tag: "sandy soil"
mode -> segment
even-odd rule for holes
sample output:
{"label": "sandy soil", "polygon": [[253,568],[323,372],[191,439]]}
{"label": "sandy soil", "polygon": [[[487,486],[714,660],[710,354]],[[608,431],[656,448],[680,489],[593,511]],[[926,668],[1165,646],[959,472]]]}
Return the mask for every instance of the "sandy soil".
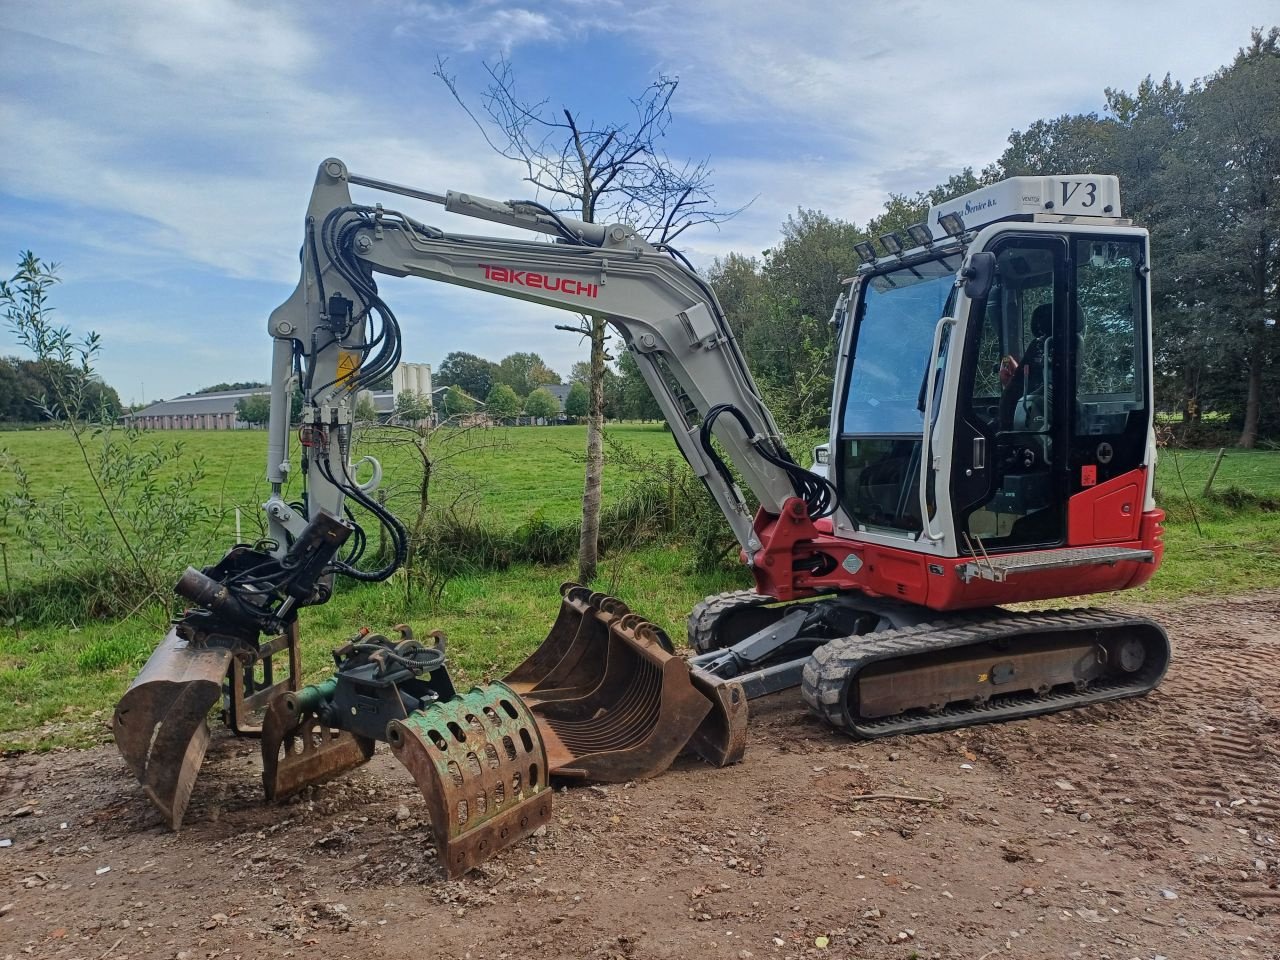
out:
{"label": "sandy soil", "polygon": [[[281,807],[262,803],[256,745],[216,734],[182,833],[165,830],[112,747],[4,758],[0,768],[0,871],[0,957],[167,958],[322,956],[336,958],[672,957],[731,958],[1164,958],[1280,958],[1280,591],[1150,610],[1169,627],[1176,661],[1160,691],[1143,700],[1000,726],[868,744],[851,743],[807,718],[796,694],[756,706],[746,762],[723,771],[686,761],[653,782],[557,792],[555,817],[545,834],[512,848],[460,882],[442,880],[414,784],[384,750],[365,768]],[[900,794],[921,800],[849,800],[865,793]]]}

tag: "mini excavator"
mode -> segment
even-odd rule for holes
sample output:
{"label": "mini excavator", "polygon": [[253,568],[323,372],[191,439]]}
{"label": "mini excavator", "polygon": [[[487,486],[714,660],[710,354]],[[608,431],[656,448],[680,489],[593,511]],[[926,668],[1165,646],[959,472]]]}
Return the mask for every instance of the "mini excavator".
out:
{"label": "mini excavator", "polygon": [[[855,247],[862,265],[835,302],[838,345],[829,438],[808,470],[789,455],[713,291],[675,248],[649,242],[629,225],[580,223],[539,203],[434,193],[351,173],[339,159],[321,164],[306,214],[299,286],[267,321],[273,343],[264,540],[235,546],[214,566],[186,570],[175,589],[190,605],[117,705],[112,725],[122,755],[168,824],[181,825],[210,737],[207,716],[217,705],[234,734],[261,737],[266,795],[276,799],[364,763],[384,740],[421,787],[444,870],[456,877],[549,820],[553,781],[619,782],[659,774],[685,751],[722,766],[744,755],[748,700],[797,686],[812,711],[835,728],[861,740],[1012,719],[1148,693],[1161,681],[1171,657],[1166,632],[1150,619],[1096,609],[1014,612],[1003,605],[1134,588],[1150,579],[1162,559],[1162,512],[1155,505],[1148,233],[1122,217],[1117,178],[1097,175],[1015,177],[930,208],[926,221]],[[301,686],[298,611],[328,601],[336,578],[384,581],[405,561],[406,529],[375,495],[382,467],[367,455],[352,462],[355,397],[393,370],[401,357],[401,326],[375,284],[378,275],[436,280],[606,319],[621,336],[669,423],[674,442],[729,521],[756,589],[708,597],[689,615],[687,660],[661,630],[616,599],[567,583],[548,638],[507,678],[460,694],[449,678],[442,635],[419,641],[405,624],[379,635],[364,627],[335,650],[332,678]],[[352,185],[548,236],[550,241],[447,233],[388,206],[353,202]],[[383,526],[392,556],[378,569],[360,563],[366,538],[351,506]],[[294,391],[304,398],[297,441],[304,492],[288,502]]]}

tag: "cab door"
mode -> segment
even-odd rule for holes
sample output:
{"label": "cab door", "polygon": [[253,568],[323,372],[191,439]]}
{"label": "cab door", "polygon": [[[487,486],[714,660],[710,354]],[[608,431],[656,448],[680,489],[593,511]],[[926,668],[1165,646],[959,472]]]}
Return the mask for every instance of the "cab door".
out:
{"label": "cab door", "polygon": [[955,421],[950,488],[957,535],[962,550],[994,552],[1060,545],[1066,541],[1066,476],[1070,445],[1067,430],[1070,398],[1068,321],[1070,304],[1067,245],[1063,238],[1038,234],[1000,236],[988,249],[997,257],[994,278],[986,297],[973,301],[963,343]]}

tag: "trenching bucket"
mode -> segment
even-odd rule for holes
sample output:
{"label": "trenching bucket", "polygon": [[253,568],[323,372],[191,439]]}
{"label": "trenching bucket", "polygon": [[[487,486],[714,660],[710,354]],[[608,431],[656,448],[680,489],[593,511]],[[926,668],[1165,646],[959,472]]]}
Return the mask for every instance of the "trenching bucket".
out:
{"label": "trenching bucket", "polygon": [[712,762],[723,764],[740,758],[745,738],[745,701],[739,688],[707,680],[699,690],[685,661],[675,655],[671,643],[661,629],[630,612],[621,601],[568,582],[562,586],[562,608],[544,643],[505,679],[532,709],[545,742],[551,775],[577,779],[616,782],[655,776],[665,770],[683,749],[690,747]]}
{"label": "trenching bucket", "polygon": [[223,684],[233,660],[233,651],[223,647],[194,648],[171,629],[115,708],[112,727],[118,748],[151,801],[175,831],[181,824],[211,736],[206,717],[222,696]]}
{"label": "trenching bucket", "polygon": [[395,757],[409,770],[424,796],[438,853],[449,878],[456,878],[499,851],[524,838],[551,819],[552,800],[547,778],[548,760],[538,725],[526,704],[506,684],[494,683],[437,703],[388,724],[387,735]]}
{"label": "trenching bucket", "polygon": [[[113,734],[123,758],[169,826],[176,831],[181,825],[211,736],[207,716],[222,699],[224,720],[237,736],[256,736],[261,731],[256,719],[275,695],[296,687],[300,668],[296,622],[283,634],[262,643],[256,651],[215,645],[193,645],[171,629],[118,703],[113,714]],[[287,674],[276,680],[273,660],[279,655],[287,664]]]}

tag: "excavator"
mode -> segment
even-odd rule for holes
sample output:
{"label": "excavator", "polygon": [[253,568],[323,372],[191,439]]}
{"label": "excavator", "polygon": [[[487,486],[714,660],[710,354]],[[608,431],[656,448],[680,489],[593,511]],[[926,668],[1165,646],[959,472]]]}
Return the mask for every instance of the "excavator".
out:
{"label": "excavator", "polygon": [[[211,736],[207,716],[217,705],[234,734],[261,737],[265,793],[276,800],[364,763],[384,741],[421,787],[444,871],[456,877],[549,821],[553,782],[620,782],[661,773],[683,752],[720,766],[743,758],[749,700],[798,686],[807,706],[833,728],[860,740],[1008,720],[1149,693],[1162,680],[1171,656],[1166,632],[1152,619],[1098,609],[1008,609],[1010,604],[1123,590],[1146,583],[1162,560],[1162,511],[1155,506],[1149,235],[1122,216],[1118,179],[1102,175],[1014,177],[932,207],[923,223],[854,246],[862,266],[842,287],[832,315],[838,342],[829,438],[812,470],[789,454],[711,287],[674,247],[649,241],[630,225],[581,223],[535,201],[498,201],[452,191],[440,194],[353,173],[337,158],[321,163],[305,216],[299,285],[267,321],[273,344],[264,539],[234,546],[216,565],[186,569],[175,590],[189,605],[119,703],[112,724],[121,754],[169,826],[181,826]],[[566,583],[559,615],[543,643],[505,679],[460,693],[449,678],[443,634],[417,639],[405,623],[381,634],[363,626],[335,649],[332,677],[301,685],[298,611],[329,600],[337,578],[381,582],[396,572],[411,546],[404,526],[377,496],[382,465],[352,452],[356,396],[392,371],[401,357],[401,324],[377,290],[377,276],[426,278],[606,319],[634,357],[683,455],[731,525],[755,589],[706,598],[688,617],[688,659],[662,630],[615,599]],[[542,239],[448,233],[383,202],[355,203],[351,188],[441,206],[448,212],[541,234]],[[383,527],[390,557],[362,563],[367,537],[351,507]],[[302,494],[286,500],[295,447],[291,396],[304,398],[295,440]]]}

